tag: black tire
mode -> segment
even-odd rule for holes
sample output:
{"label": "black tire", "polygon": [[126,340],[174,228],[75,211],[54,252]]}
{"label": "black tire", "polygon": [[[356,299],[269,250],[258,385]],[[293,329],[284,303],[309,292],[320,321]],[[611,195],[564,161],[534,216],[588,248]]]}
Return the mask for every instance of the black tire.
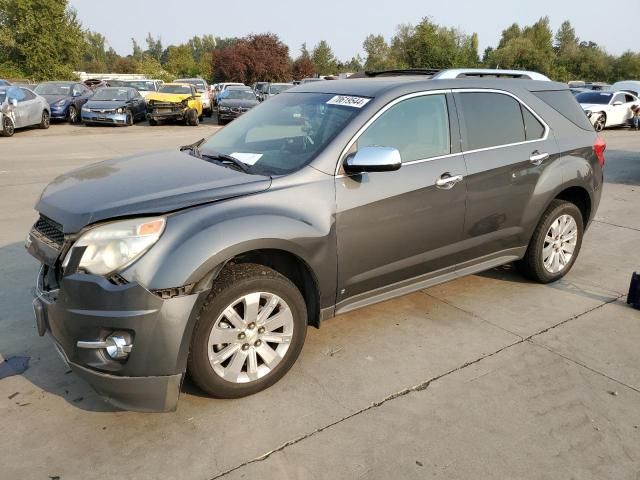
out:
{"label": "black tire", "polygon": [[194,126],[198,126],[199,124],[199,118],[197,110],[193,109],[192,109],[189,113],[190,120],[189,125]]}
{"label": "black tire", "polygon": [[133,126],[134,122],[134,118],[132,112],[129,110],[127,110],[126,113],[126,121],[125,125],[128,126]]}
{"label": "black tire", "polygon": [[158,125],[158,121],[152,118],[150,118],[149,121],[148,120],[150,126],[156,126]]}
{"label": "black tire", "polygon": [[[188,363],[188,371],[192,379],[203,391],[216,398],[238,398],[254,394],[271,386],[284,376],[293,365],[298,357],[305,341],[307,326],[307,314],[305,302],[300,292],[292,282],[277,272],[265,266],[253,264],[232,264],[225,267],[214,284],[198,316],[191,341]],[[286,302],[292,313],[294,325],[292,338],[288,349],[280,361],[271,371],[261,378],[245,383],[235,383],[224,379],[215,372],[209,360],[208,343],[210,333],[221,313],[237,299],[254,292],[267,292],[277,295]]]}
{"label": "black tire", "polygon": [[603,131],[606,126],[606,114],[602,113],[601,113],[597,115],[599,116],[598,117],[594,123],[594,129],[598,132],[599,132]]}
{"label": "black tire", "polygon": [[14,135],[15,131],[15,126],[12,120],[7,115],[3,115],[2,119],[3,123],[3,128],[1,132],[0,131],[0,136],[6,137],[10,137]]}
{"label": "black tire", "polygon": [[[558,280],[564,276],[570,271],[580,252],[584,230],[584,221],[581,212],[577,206],[571,202],[555,199],[549,206],[543,215],[533,234],[526,253],[523,259],[516,262],[516,266],[523,275],[530,279],[543,284],[550,283]],[[550,272],[544,265],[543,251],[544,247],[547,242],[547,233],[552,225],[559,217],[565,215],[571,216],[576,223],[577,227],[577,241],[570,261],[559,271],[555,273]]]}
{"label": "black tire", "polygon": [[211,118],[213,114],[213,109],[210,107],[204,112],[207,118]]}
{"label": "black tire", "polygon": [[79,117],[77,109],[74,105],[69,106],[68,116],[68,120],[70,124],[75,124],[79,123]]}
{"label": "black tire", "polygon": [[226,121],[219,118],[217,120],[217,124],[221,126],[225,125],[226,123]]}
{"label": "black tire", "polygon": [[44,129],[48,129],[50,125],[50,115],[48,111],[47,110],[43,110],[40,125],[39,123],[39,128]]}

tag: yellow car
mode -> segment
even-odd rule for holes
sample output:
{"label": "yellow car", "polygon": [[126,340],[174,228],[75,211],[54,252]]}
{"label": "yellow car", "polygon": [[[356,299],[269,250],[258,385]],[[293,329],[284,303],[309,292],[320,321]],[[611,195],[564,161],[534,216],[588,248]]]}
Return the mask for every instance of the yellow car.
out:
{"label": "yellow car", "polygon": [[203,115],[203,107],[200,94],[193,85],[177,83],[168,83],[161,86],[158,92],[153,92],[147,96],[147,118],[151,126],[157,125],[159,121],[170,120],[175,120],[184,121],[186,125],[197,126]]}

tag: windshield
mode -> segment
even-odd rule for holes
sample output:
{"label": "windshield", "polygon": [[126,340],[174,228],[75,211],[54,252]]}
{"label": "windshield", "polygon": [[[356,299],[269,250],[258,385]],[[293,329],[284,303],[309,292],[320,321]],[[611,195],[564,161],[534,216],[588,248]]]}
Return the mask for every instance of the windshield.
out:
{"label": "windshield", "polygon": [[145,91],[155,91],[154,83],[149,81],[132,81],[127,83],[129,86],[135,88],[140,91],[140,90]]}
{"label": "windshield", "polygon": [[159,90],[160,93],[181,94],[192,94],[191,87],[186,85],[163,85]]}
{"label": "windshield", "polygon": [[200,89],[205,89],[206,85],[204,81],[197,79],[180,79],[175,81],[177,82],[175,83],[187,83],[195,86]]}
{"label": "windshield", "polygon": [[97,91],[92,98],[92,100],[111,101],[126,101],[128,98],[128,90],[125,88],[104,88]]}
{"label": "windshield", "polygon": [[70,96],[71,92],[71,85],[67,84],[57,83],[45,83],[37,86],[34,90],[37,93],[41,95],[59,95]]}
{"label": "windshield", "polygon": [[255,94],[250,90],[244,90],[226,89],[222,94],[222,99],[230,99],[251,100],[256,100]]}
{"label": "windshield", "polygon": [[293,85],[287,84],[284,84],[280,85],[271,85],[270,89],[270,93],[273,94],[278,94],[289,89],[293,87]]}
{"label": "windshield", "polygon": [[315,93],[286,93],[261,104],[235,120],[206,141],[200,148],[201,153],[212,155],[216,153],[230,155],[251,166],[249,172],[269,175],[282,175],[298,170],[307,164],[331,142],[361,110],[351,106],[328,104],[335,95]]}
{"label": "windshield", "polygon": [[577,101],[582,104],[608,104],[611,99],[613,95],[612,93],[596,92],[583,92],[576,96]]}

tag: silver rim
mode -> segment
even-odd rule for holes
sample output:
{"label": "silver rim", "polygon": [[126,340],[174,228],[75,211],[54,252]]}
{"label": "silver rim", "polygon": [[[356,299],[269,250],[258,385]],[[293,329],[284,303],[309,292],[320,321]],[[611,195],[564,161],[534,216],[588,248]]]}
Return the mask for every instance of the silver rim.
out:
{"label": "silver rim", "polygon": [[606,122],[605,117],[602,115],[600,115],[596,121],[595,123],[595,127],[596,131],[601,131],[604,129]]}
{"label": "silver rim", "polygon": [[294,324],[291,310],[285,301],[275,294],[264,292],[254,292],[241,297],[226,307],[213,326],[208,341],[208,349],[209,361],[215,373],[225,380],[234,383],[246,383],[257,380],[267,375],[281,362],[290,346],[293,334]]}
{"label": "silver rim", "polygon": [[76,123],[77,115],[76,109],[74,107],[70,107],[69,113],[70,123]]}
{"label": "silver rim", "polygon": [[546,235],[543,250],[543,263],[546,270],[550,273],[555,274],[565,269],[572,259],[578,238],[578,228],[575,219],[569,215],[562,215],[555,220],[551,225]]}
{"label": "silver rim", "polygon": [[49,125],[49,114],[45,111],[43,111],[42,122],[44,127],[47,128]]}

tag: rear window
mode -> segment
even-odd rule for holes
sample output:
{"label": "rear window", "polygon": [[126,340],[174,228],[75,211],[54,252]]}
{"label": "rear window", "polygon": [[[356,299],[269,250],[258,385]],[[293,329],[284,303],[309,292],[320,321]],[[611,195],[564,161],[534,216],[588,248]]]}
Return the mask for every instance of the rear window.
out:
{"label": "rear window", "polygon": [[560,90],[558,91],[547,91],[531,92],[536,96],[577,126],[582,129],[587,130],[593,130],[593,126],[582,108],[578,103],[576,99],[569,90]]}

